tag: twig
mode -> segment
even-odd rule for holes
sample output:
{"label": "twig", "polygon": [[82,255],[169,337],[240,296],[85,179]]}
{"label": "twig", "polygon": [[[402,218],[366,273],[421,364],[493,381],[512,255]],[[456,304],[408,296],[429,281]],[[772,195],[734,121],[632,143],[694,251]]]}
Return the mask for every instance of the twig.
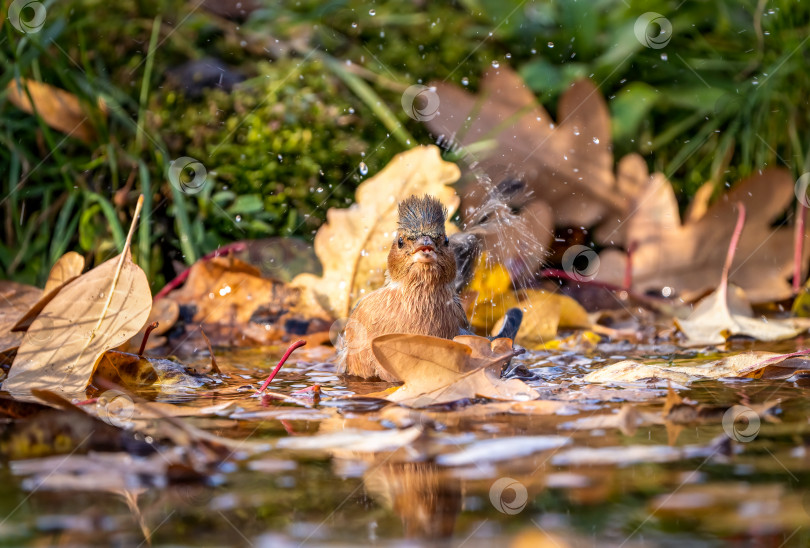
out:
{"label": "twig", "polygon": [[155,321],[148,326],[145,331],[144,336],[137,354],[139,358],[142,358],[145,351],[149,336],[150,336],[151,332],[159,326],[159,322]]}
{"label": "twig", "polygon": [[260,388],[257,393],[262,393],[267,387],[274,378],[282,366],[288,358],[296,349],[305,345],[307,341],[303,340],[298,340],[289,346],[289,347],[278,363],[277,365],[268,378],[263,384]]}
{"label": "twig", "polygon": [[202,325],[200,325],[200,331],[208,347],[211,358],[211,362],[212,370],[215,374],[222,375],[221,371],[218,366],[215,359],[214,352],[210,340],[204,332]]}

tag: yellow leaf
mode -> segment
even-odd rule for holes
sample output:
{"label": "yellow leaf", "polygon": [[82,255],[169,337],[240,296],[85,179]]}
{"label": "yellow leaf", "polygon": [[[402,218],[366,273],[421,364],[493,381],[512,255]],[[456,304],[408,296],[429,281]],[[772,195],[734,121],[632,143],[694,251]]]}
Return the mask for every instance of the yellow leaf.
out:
{"label": "yellow leaf", "polygon": [[[447,206],[451,218],[459,203],[459,198],[449,185],[459,178],[460,172],[457,166],[441,159],[439,148],[434,146],[420,146],[398,155],[379,173],[359,186],[356,193],[357,202],[346,209],[330,209],[327,213],[327,222],[317,232],[314,243],[315,251],[323,266],[323,277],[307,274],[295,276],[291,284],[311,293],[320,305],[334,317],[347,317],[358,298],[383,285],[387,255],[397,227],[397,203],[410,195],[430,194]],[[448,233],[455,227],[448,222]]]}
{"label": "yellow leaf", "polygon": [[575,300],[567,296],[536,289],[522,290],[516,294],[511,292],[497,298],[494,306],[488,307],[485,303],[481,308],[486,311],[490,308],[499,312],[499,320],[492,329],[493,334],[498,331],[502,322],[503,314],[508,308],[517,307],[523,310],[524,316],[515,342],[520,345],[531,349],[547,348],[547,344],[555,338],[559,329],[574,328],[587,328],[591,326],[587,313]]}

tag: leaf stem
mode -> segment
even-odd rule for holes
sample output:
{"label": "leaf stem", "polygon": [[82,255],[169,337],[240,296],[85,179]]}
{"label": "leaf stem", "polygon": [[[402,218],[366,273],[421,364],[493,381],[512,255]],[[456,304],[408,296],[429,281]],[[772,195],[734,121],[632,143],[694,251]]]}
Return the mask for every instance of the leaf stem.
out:
{"label": "leaf stem", "polygon": [[298,340],[289,346],[287,350],[280,360],[277,365],[268,378],[263,384],[260,388],[257,393],[262,393],[267,387],[277,374],[280,369],[285,362],[292,353],[294,351],[298,348],[304,346],[307,342],[304,340]]}

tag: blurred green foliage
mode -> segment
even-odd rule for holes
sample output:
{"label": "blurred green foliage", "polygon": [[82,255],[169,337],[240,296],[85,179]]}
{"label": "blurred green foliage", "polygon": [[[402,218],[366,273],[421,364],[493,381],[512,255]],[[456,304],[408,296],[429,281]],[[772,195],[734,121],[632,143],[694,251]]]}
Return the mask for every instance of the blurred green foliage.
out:
{"label": "blurred green foliage", "polygon": [[[366,168],[373,175],[394,153],[432,138],[419,123],[407,117],[399,104],[402,91],[412,84],[444,79],[476,90],[482,72],[494,62],[515,67],[552,114],[560,94],[577,78],[592,78],[608,101],[612,116],[615,153],[642,152],[652,169],[663,171],[687,197],[707,179],[721,187],[766,166],[786,165],[797,175],[810,170],[810,78],[806,71],[810,38],[810,4],[792,1],[716,0],[682,1],[596,0],[589,2],[466,0],[451,3],[390,1],[263,2],[241,22],[226,21],[194,3],[171,0],[126,0],[114,3],[82,0],[70,3],[45,1],[47,20],[39,33],[22,34],[6,20],[2,27],[0,89],[19,76],[49,83],[78,95],[98,135],[85,144],[49,128],[40,119],[17,110],[0,91],[0,172],[5,173],[0,200],[0,276],[41,285],[52,262],[72,248],[100,261],[117,252],[139,192],[146,194],[147,204],[133,251],[156,288],[173,275],[172,260],[187,264],[227,241],[274,234],[312,236],[330,207],[347,205]],[[232,94],[215,87],[194,98],[185,96],[167,77],[180,64],[206,57],[217,58],[247,78]],[[186,194],[170,184],[166,175],[172,158],[195,157],[208,170],[208,183],[199,194]],[[637,19],[646,12],[658,12],[672,24],[671,40],[662,48],[646,47],[633,30]],[[644,31],[655,37],[661,28],[654,23]],[[106,118],[98,107],[99,97],[109,106]]]}

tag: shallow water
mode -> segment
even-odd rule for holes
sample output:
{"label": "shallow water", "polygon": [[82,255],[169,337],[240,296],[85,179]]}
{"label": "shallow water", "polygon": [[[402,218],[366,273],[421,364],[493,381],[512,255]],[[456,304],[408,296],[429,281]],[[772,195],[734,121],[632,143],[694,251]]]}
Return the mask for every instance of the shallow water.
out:
{"label": "shallow water", "polygon": [[[272,401],[263,403],[249,396],[280,357],[281,348],[220,353],[217,361],[231,379],[194,394],[146,395],[154,399],[201,406],[235,399],[245,409],[241,419],[209,417],[186,420],[223,437],[256,441],[367,431],[370,444],[380,433],[415,432],[419,437],[396,451],[359,452],[351,442],[324,450],[275,449],[253,456],[236,451],[204,483],[194,480],[155,484],[147,473],[128,475],[122,489],[102,480],[71,482],[67,464],[87,457],[80,451],[54,458],[50,470],[31,469],[29,461],[7,461],[0,484],[0,536],[5,544],[146,545],[146,533],[155,545],[239,545],[260,546],[337,545],[538,546],[810,546],[810,406],[805,381],[705,381],[677,390],[681,396],[707,406],[756,405],[780,400],[772,416],[764,413],[751,441],[731,440],[719,418],[688,425],[643,424],[629,431],[613,428],[571,429],[575,421],[618,411],[628,404],[655,414],[662,410],[667,384],[638,383],[607,392],[578,380],[593,368],[627,357],[701,357],[669,347],[604,346],[593,352],[530,352],[519,361],[540,375],[531,383],[546,398],[570,403],[551,415],[474,415],[462,406],[448,406],[423,413],[396,408],[382,413],[380,402],[337,398],[386,389],[385,383],[349,382],[334,375],[327,347],[297,352],[270,388],[283,394],[317,383],[323,388],[322,399],[306,406]],[[803,345],[801,341],[756,349],[787,351]],[[181,356],[184,363],[207,361],[201,356]],[[734,352],[754,348],[753,343],[735,343]],[[133,469],[145,457],[131,457]]]}

